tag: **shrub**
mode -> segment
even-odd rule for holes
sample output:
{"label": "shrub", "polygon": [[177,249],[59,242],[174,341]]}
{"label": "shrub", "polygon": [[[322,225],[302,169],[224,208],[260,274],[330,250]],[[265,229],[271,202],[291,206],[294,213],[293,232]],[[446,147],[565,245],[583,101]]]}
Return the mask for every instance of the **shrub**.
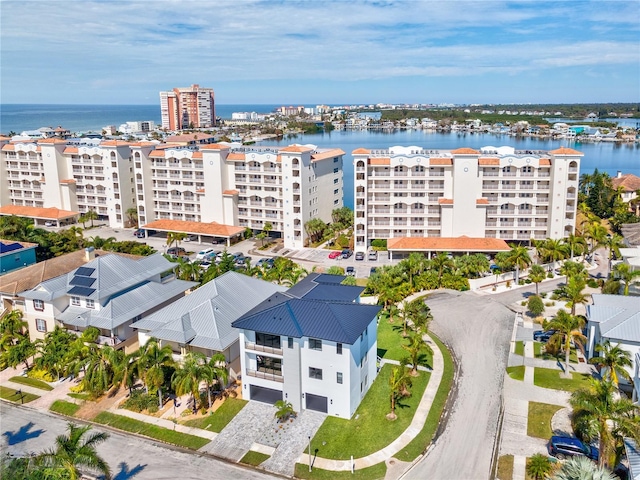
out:
{"label": "shrub", "polygon": [[544,299],[545,297],[546,299],[547,293],[545,292],[541,293],[540,292],[540,297]]}
{"label": "shrub", "polygon": [[543,480],[552,470],[552,466],[551,462],[546,455],[540,454],[535,454],[527,461],[526,470],[527,475],[532,478],[536,480]]}
{"label": "shrub", "polygon": [[375,239],[371,241],[371,247],[375,250],[387,250],[387,240],[385,239]]}
{"label": "shrub", "polygon": [[122,403],[121,407],[138,413],[146,410],[150,413],[154,413],[158,411],[158,399],[156,395],[147,394],[143,391],[134,391],[126,401]]}
{"label": "shrub", "polygon": [[547,278],[554,278],[554,274],[552,272],[548,272],[547,274]]}
{"label": "shrub", "polygon": [[48,382],[55,382],[56,380],[50,373],[43,369],[39,369],[35,367],[27,371],[27,377],[35,379],[42,380]]}
{"label": "shrub", "polygon": [[619,281],[615,279],[609,279],[607,280],[606,280],[602,287],[602,293],[605,294],[619,294],[621,285]]}
{"label": "shrub", "polygon": [[521,303],[521,306],[525,306],[527,305],[527,301],[525,300],[524,299]]}
{"label": "shrub", "polygon": [[545,305],[546,307],[550,307],[555,306],[555,301],[548,301],[550,302],[546,302]]}
{"label": "shrub", "polygon": [[589,278],[587,282],[587,285],[591,288],[598,288],[599,286],[597,280],[593,278]]}
{"label": "shrub", "polygon": [[510,288],[511,286],[511,282],[512,281],[508,280],[506,282],[506,288]]}
{"label": "shrub", "polygon": [[526,278],[525,281],[526,284],[530,284],[533,282],[528,278]]}
{"label": "shrub", "polygon": [[528,309],[534,316],[538,316],[544,312],[544,305],[542,300],[539,296],[533,295],[529,297],[527,304]]}

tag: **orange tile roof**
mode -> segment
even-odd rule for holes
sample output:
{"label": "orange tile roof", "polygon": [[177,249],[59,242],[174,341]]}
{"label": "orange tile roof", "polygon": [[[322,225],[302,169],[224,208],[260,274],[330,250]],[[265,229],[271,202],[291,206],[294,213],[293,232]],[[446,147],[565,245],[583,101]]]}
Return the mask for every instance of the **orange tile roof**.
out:
{"label": "orange tile roof", "polygon": [[223,193],[223,195],[238,195],[239,193],[239,191],[237,190],[224,190]]}
{"label": "orange tile roof", "polygon": [[128,142],[120,140],[107,140],[102,142],[101,142],[100,146],[129,146],[132,145]]}
{"label": "orange tile roof", "polygon": [[487,252],[508,251],[511,249],[504,240],[495,238],[475,238],[463,236],[459,237],[403,237],[389,238],[387,241],[387,248],[392,251],[402,250],[403,251],[443,251],[454,252],[458,251],[465,252]]}
{"label": "orange tile roof", "polygon": [[165,152],[162,150],[157,150],[157,149],[150,152],[149,156],[152,157],[157,157],[164,158],[165,156]]}
{"label": "orange tile roof", "polygon": [[77,154],[78,152],[78,148],[76,147],[66,147],[64,151],[62,152],[65,154]]}
{"label": "orange tile roof", "polygon": [[476,202],[477,205],[487,205],[489,204],[489,200],[486,198],[479,198],[481,199],[477,199]]}
{"label": "orange tile roof", "polygon": [[352,151],[352,154],[359,154],[357,155],[364,154],[369,154],[372,152],[368,149],[363,148],[359,148]]}
{"label": "orange tile roof", "polygon": [[215,222],[207,223],[188,221],[161,219],[146,224],[141,228],[172,232],[180,232],[190,234],[202,234],[228,238],[243,232],[245,228],[220,224]]}
{"label": "orange tile roof", "polygon": [[1,136],[0,134],[0,141],[12,140],[11,139],[11,137]]}
{"label": "orange tile roof", "polygon": [[202,152],[198,151],[194,152],[193,151],[192,158],[195,159],[202,159]]}
{"label": "orange tile roof", "polygon": [[441,205],[453,205],[453,199],[443,198],[439,198],[437,202]]}
{"label": "orange tile roof", "polygon": [[319,161],[336,157],[344,155],[345,153],[344,151],[338,148],[334,149],[332,149],[327,151],[316,153],[317,154],[312,154],[311,159],[313,161]]}
{"label": "orange tile roof", "polygon": [[64,140],[55,138],[46,138],[48,139],[44,139],[38,140],[39,145],[40,144],[64,144],[68,143]]}
{"label": "orange tile roof", "polygon": [[72,183],[76,183],[76,180],[74,179],[63,179],[59,181],[61,182],[59,183],[66,183],[68,184]]}
{"label": "orange tile roof", "polygon": [[454,155],[478,155],[481,153],[480,152],[474,149],[468,148],[458,148],[460,149],[453,150],[450,152]]}
{"label": "orange tile roof", "polygon": [[429,160],[429,164],[433,166],[443,166],[452,165],[453,161],[451,158],[430,158]]}
{"label": "orange tile roof", "polygon": [[206,140],[213,138],[213,135],[206,134],[200,133],[188,133],[190,134],[185,134],[169,136],[165,140],[166,143],[182,142],[186,142]]}
{"label": "orange tile roof", "polygon": [[308,152],[313,150],[311,148],[300,145],[291,145],[280,149],[280,152],[299,153]]}
{"label": "orange tile roof", "polygon": [[129,143],[130,147],[137,147],[152,146],[157,144],[155,142],[147,141],[138,141],[140,142]]}
{"label": "orange tile roof", "polygon": [[557,149],[549,152],[550,154],[555,155],[578,155],[582,156],[583,154],[582,152],[569,148],[565,147],[561,147]]}
{"label": "orange tile roof", "polygon": [[640,177],[632,174],[624,174],[619,177],[612,178],[612,185],[614,188],[623,187],[623,190],[627,192],[632,192],[640,189]]}
{"label": "orange tile roof", "polygon": [[233,152],[235,153],[229,153],[229,154],[226,159],[230,161],[244,161],[246,157],[244,153],[239,153]]}
{"label": "orange tile roof", "polygon": [[3,151],[15,151],[15,145],[13,144],[4,144],[2,148]]}
{"label": "orange tile roof", "polygon": [[197,188],[196,193],[205,193],[205,189],[203,188],[199,189],[198,190]]}
{"label": "orange tile roof", "polygon": [[51,219],[58,220],[68,218],[74,216],[81,214],[78,212],[62,210],[55,207],[44,208],[44,207],[21,206],[15,205],[6,205],[1,207],[0,208],[0,215],[14,215],[24,217],[42,219]]}
{"label": "orange tile roof", "polygon": [[539,161],[539,166],[550,166],[551,164],[551,160],[546,158],[541,158]]}
{"label": "orange tile roof", "polygon": [[391,161],[390,158],[387,158],[379,157],[377,158],[369,158],[368,160],[368,164],[373,165],[390,165]]}
{"label": "orange tile roof", "polygon": [[229,145],[217,144],[206,144],[208,145],[203,145],[199,147],[202,150],[228,150],[230,149]]}
{"label": "orange tile roof", "polygon": [[499,166],[501,161],[497,158],[492,158],[484,157],[478,159],[478,163],[479,165],[488,166]]}

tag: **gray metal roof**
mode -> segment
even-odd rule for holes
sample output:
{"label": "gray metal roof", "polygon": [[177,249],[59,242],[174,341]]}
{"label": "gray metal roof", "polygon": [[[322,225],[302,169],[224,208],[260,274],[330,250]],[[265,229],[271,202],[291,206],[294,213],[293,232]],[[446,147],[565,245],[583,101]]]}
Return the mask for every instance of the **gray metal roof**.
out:
{"label": "gray metal roof", "polygon": [[132,327],[146,332],[150,336],[160,339],[222,352],[238,339],[238,331],[231,326],[233,321],[239,318],[256,305],[271,295],[284,291],[286,288],[235,272],[228,272],[207,283],[193,292],[149,316],[134,323]]}
{"label": "gray metal roof", "polygon": [[640,480],[640,449],[636,443],[630,438],[625,438],[624,441],[625,449],[629,466],[629,480]]}
{"label": "gray metal roof", "polygon": [[589,322],[599,323],[600,333],[602,337],[620,341],[625,341],[640,342],[640,297],[634,296],[606,295],[607,294],[592,294],[593,305],[588,306],[587,315]]}
{"label": "gray metal roof", "polygon": [[341,285],[341,283],[347,277],[339,275],[335,275],[311,273],[287,291],[288,294],[294,297],[312,299],[347,301],[353,301],[358,298],[364,289],[363,287]]}

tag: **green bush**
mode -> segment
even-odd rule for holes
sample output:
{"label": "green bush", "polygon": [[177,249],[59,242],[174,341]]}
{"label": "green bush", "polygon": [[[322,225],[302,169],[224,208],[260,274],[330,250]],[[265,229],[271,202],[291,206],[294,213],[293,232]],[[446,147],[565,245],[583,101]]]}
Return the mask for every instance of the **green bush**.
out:
{"label": "green bush", "polygon": [[121,407],[138,413],[146,410],[150,413],[154,413],[158,411],[158,397],[155,395],[148,394],[143,391],[134,391],[126,401],[122,403]]}
{"label": "green bush", "polygon": [[550,278],[554,278],[554,274],[552,272],[548,272],[547,274],[547,278],[552,279]]}
{"label": "green bush", "polygon": [[27,377],[35,379],[42,380],[46,382],[55,382],[56,380],[50,373],[43,369],[39,369],[34,367],[27,372]]}
{"label": "green bush", "polygon": [[542,300],[538,295],[533,295],[528,298],[527,305],[528,309],[534,316],[538,316],[544,312],[544,305]]}
{"label": "green bush", "polygon": [[375,250],[387,250],[387,240],[385,239],[375,239],[371,241],[371,247]]}
{"label": "green bush", "polygon": [[545,297],[546,299],[547,294],[546,292],[542,292],[541,294],[540,292],[540,297],[544,299]]}
{"label": "green bush", "polygon": [[521,303],[521,306],[525,306],[527,305],[527,301],[525,300],[524,299]]}
{"label": "green bush", "polygon": [[340,247],[345,248],[349,247],[350,243],[350,239],[347,235],[342,234],[340,235],[339,235],[336,242]]}
{"label": "green bush", "polygon": [[554,301],[550,301],[545,303],[545,306],[550,307],[555,306],[555,302]]}
{"label": "green bush", "polygon": [[599,286],[597,280],[593,278],[589,278],[587,282],[587,285],[591,288],[598,288]]}

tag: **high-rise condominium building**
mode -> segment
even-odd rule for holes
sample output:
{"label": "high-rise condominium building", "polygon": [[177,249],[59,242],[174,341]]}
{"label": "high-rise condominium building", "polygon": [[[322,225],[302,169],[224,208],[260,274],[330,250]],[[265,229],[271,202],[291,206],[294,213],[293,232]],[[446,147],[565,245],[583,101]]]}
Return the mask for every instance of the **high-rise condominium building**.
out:
{"label": "high-rise condominium building", "polygon": [[162,127],[169,130],[179,130],[189,128],[199,128],[215,126],[215,112],[214,91],[210,88],[201,88],[199,85],[195,84],[190,87],[182,88],[175,88],[171,91],[164,91],[160,92],[160,96]]}
{"label": "high-rise condominium building", "polygon": [[[426,150],[420,147],[392,147],[386,150],[370,150],[362,148],[353,151],[354,162],[355,220],[355,251],[366,251],[373,239],[387,239],[388,246],[403,250],[429,250],[429,245],[438,243],[438,250],[447,250],[446,239],[451,239],[451,249],[454,250],[461,236],[476,239],[501,239],[507,241],[528,241],[532,239],[562,238],[574,232],[576,220],[578,183],[581,152],[564,147],[551,151],[518,151],[510,147],[486,147],[479,151],[468,148],[449,150]],[[442,240],[428,240],[439,236]]]}
{"label": "high-rise condominium building", "polygon": [[[156,230],[177,231],[211,237],[218,233],[243,231],[246,227],[260,231],[270,222],[273,232],[281,233],[286,248],[298,248],[303,246],[306,235],[304,224],[315,217],[330,223],[332,210],[343,206],[343,151],[339,149],[321,149],[311,145],[292,145],[285,147],[234,147],[224,144],[199,145],[199,150],[173,144],[159,144],[151,142],[130,143],[119,141],[104,141],[98,146],[72,146],[60,139],[12,142],[3,137],[0,164],[0,206],[41,208],[53,207],[72,213],[94,211],[113,227],[124,227],[127,222],[129,209],[135,208],[140,225]],[[237,227],[225,230],[225,226]]]}

